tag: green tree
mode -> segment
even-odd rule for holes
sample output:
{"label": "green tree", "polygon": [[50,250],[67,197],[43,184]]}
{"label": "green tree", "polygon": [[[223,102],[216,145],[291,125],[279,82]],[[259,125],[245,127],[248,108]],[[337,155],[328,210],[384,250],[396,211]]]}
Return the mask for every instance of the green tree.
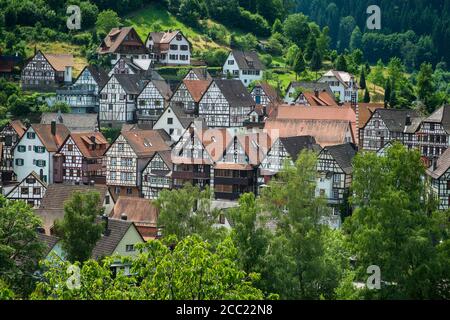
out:
{"label": "green tree", "polygon": [[272,26],[271,34],[272,32],[272,34],[279,33],[283,33],[283,27],[281,22],[280,19],[277,18],[274,22]]}
{"label": "green tree", "polygon": [[364,68],[362,68],[361,71],[359,85],[361,89],[366,89],[366,85],[365,74]]}
{"label": "green tree", "polygon": [[315,50],[312,56],[312,58],[310,64],[311,70],[318,72],[322,67],[322,57],[320,54],[319,50]]}
{"label": "green tree", "polygon": [[[211,245],[197,236],[189,236],[175,245],[167,246],[161,241],[153,240],[138,246],[139,253],[135,259],[123,257],[114,257],[105,259],[101,262],[90,260],[80,265],[80,278],[81,288],[69,290],[66,284],[67,276],[66,271],[70,263],[58,260],[53,260],[45,262],[46,271],[42,277],[46,280],[39,283],[31,298],[35,299],[86,300],[113,300],[117,299],[152,300],[213,300],[264,299],[264,294],[253,286],[253,282],[258,279],[258,274],[247,274],[237,266],[237,251],[229,237],[219,243],[215,251],[211,251]],[[119,261],[130,264],[130,275],[119,272],[115,276],[110,267],[111,263]]]}
{"label": "green tree", "polygon": [[287,51],[285,57],[286,62],[289,66],[293,67],[295,63],[297,55],[299,51],[300,50],[298,46],[294,44],[295,45],[290,46]]}
{"label": "green tree", "polygon": [[[35,215],[30,207],[25,203],[21,201],[10,201],[1,196],[0,199],[0,294],[7,295],[6,287],[14,291],[20,296],[25,297],[33,290],[34,282],[33,274],[37,268],[39,260],[43,258],[44,254],[44,245],[39,241],[37,229],[42,226],[41,220]],[[1,282],[4,282],[4,289],[1,288]]]}
{"label": "green tree", "polygon": [[350,38],[350,45],[349,43],[350,49],[351,51],[362,48],[362,34],[360,29],[357,25],[353,30],[353,31]]}
{"label": "green tree", "polygon": [[330,298],[334,296],[334,291],[339,282],[339,275],[333,265],[328,259],[334,254],[327,255],[326,239],[329,228],[323,223],[329,216],[330,212],[323,198],[315,196],[316,188],[316,155],[308,151],[302,151],[293,166],[286,164],[284,169],[270,182],[268,187],[263,190],[261,196],[262,206],[271,218],[271,224],[275,229],[265,261],[266,268],[262,273],[262,282],[266,291],[279,293],[282,298],[293,299],[317,299],[321,297]]}
{"label": "green tree", "polygon": [[96,27],[98,33],[104,34],[108,34],[112,28],[119,27],[121,22],[119,17],[115,11],[109,9],[103,11],[98,14],[96,24],[95,23]]}
{"label": "green tree", "polygon": [[218,217],[220,212],[216,209],[212,209],[210,201],[211,197],[211,189],[200,190],[199,186],[194,186],[187,184],[183,188],[175,190],[163,190],[159,195],[155,203],[159,210],[158,226],[162,228],[163,236],[175,235],[179,239],[183,239],[191,235],[196,234],[200,235],[205,239],[211,239],[214,233],[213,225],[218,222]]}
{"label": "green tree", "polygon": [[284,22],[283,27],[283,31],[285,36],[291,41],[297,45],[300,49],[305,49],[306,43],[311,32],[310,28],[308,24],[308,18],[304,15],[300,13],[292,14],[288,16]]}
{"label": "green tree", "polygon": [[336,70],[341,71],[347,71],[348,69],[348,67],[346,59],[344,55],[339,55],[336,61],[336,62],[335,66]]}
{"label": "green tree", "polygon": [[392,91],[391,82],[389,79],[385,81],[387,82],[386,83],[384,89],[384,101],[386,107],[387,105],[390,100],[391,95]]}
{"label": "green tree", "polygon": [[[386,156],[380,157],[372,153],[364,153],[356,155],[354,162],[351,203],[355,206],[354,214],[344,222],[344,229],[348,235],[348,244],[356,260],[356,280],[367,279],[366,268],[371,265],[379,265],[384,283],[380,290],[373,290],[369,298],[410,299],[431,299],[442,298],[440,289],[449,273],[448,268],[443,265],[448,259],[441,256],[448,244],[449,216],[448,212],[437,214],[433,213],[436,206],[434,199],[431,195],[425,179],[425,168],[422,163],[419,150],[409,150],[399,143],[395,143],[386,151]],[[448,252],[442,256],[448,257]]]}
{"label": "green tree", "polygon": [[239,200],[239,207],[230,209],[229,214],[233,223],[232,238],[238,251],[238,256],[242,269],[247,272],[260,272],[262,266],[264,256],[266,252],[268,244],[268,233],[264,226],[265,221],[259,213],[261,212],[261,208],[259,208],[253,193],[246,193],[241,196]]}
{"label": "green tree", "polygon": [[430,112],[434,111],[434,105],[432,105],[432,98],[435,93],[435,86],[433,80],[433,72],[432,65],[428,63],[424,63],[420,66],[420,70],[417,76],[417,97],[424,103],[427,108],[427,111]]}
{"label": "green tree", "polygon": [[364,96],[363,101],[365,103],[369,103],[371,99],[370,96],[370,94],[367,88],[366,88],[364,92]]}
{"label": "green tree", "polygon": [[300,75],[305,71],[306,71],[306,63],[302,52],[299,50],[297,54],[293,68],[294,71],[296,75],[296,79]]}
{"label": "green tree", "polygon": [[83,193],[78,191],[73,193],[69,201],[64,204],[64,217],[61,221],[57,220],[55,223],[55,228],[56,234],[60,237],[63,249],[68,260],[72,262],[78,261],[81,262],[88,260],[91,256],[94,248],[97,242],[101,237],[102,231],[106,227],[96,221],[102,215],[104,210],[101,205],[100,196],[99,192],[87,192]]}

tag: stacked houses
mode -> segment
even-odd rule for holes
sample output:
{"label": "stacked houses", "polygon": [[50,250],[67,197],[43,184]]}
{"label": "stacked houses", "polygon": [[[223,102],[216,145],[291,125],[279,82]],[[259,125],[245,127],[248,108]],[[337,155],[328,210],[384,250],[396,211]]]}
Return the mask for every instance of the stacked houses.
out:
{"label": "stacked houses", "polygon": [[[350,212],[347,200],[352,179],[352,161],[358,151],[377,152],[381,157],[396,140],[411,149],[418,148],[427,167],[427,174],[439,199],[440,209],[450,208],[450,155],[447,149],[450,139],[450,106],[444,106],[425,118],[413,110],[386,109],[383,104],[358,104],[358,85],[354,76],[346,72],[330,70],[315,82],[292,82],[286,89],[285,95],[263,79],[264,67],[256,52],[231,50],[219,75],[212,77],[207,68],[193,67],[177,82],[165,80],[161,66],[191,66],[192,43],[180,31],[150,32],[144,42],[132,27],[113,28],[102,42],[97,51],[102,67],[86,66],[72,83],[73,57],[37,51],[22,69],[22,87],[31,90],[55,90],[57,102],[65,102],[72,108],[70,113],[43,113],[40,124],[25,124],[15,119],[0,131],[2,193],[10,199],[28,202],[48,223],[48,234],[55,219],[63,214],[60,200],[52,198],[57,194],[66,199],[71,192],[82,190],[95,190],[101,194],[101,203],[112,229],[136,242],[158,237],[157,212],[151,201],[158,199],[162,191],[180,188],[187,183],[203,188],[210,187],[221,208],[232,206],[244,192],[258,194],[287,166],[292,166],[303,151],[317,153],[317,172],[316,197],[323,197],[338,218]],[[131,243],[118,251],[133,253]],[[104,137],[105,128],[107,133],[116,132],[115,136]]]}

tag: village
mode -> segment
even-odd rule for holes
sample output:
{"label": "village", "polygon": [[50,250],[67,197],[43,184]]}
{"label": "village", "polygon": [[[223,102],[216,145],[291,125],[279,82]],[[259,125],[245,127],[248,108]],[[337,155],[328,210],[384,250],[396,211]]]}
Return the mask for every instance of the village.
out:
{"label": "village", "polygon": [[[52,103],[62,102],[70,105],[71,112],[43,113],[40,122],[27,126],[19,120],[13,120],[0,131],[0,150],[1,192],[7,199],[27,202],[44,223],[40,236],[54,253],[62,251],[53,232],[54,221],[64,218],[64,204],[75,191],[96,191],[100,193],[108,233],[98,242],[91,256],[97,258],[115,254],[134,255],[134,244],[159,238],[158,210],[152,203],[162,190],[182,188],[186,183],[203,188],[209,186],[213,192],[212,206],[223,210],[237,206],[239,197],[245,193],[259,194],[286,164],[293,164],[304,149],[317,153],[317,197],[323,197],[333,212],[333,218],[326,223],[339,229],[343,218],[352,210],[347,201],[352,180],[352,160],[358,152],[369,151],[383,157],[387,149],[396,141],[411,149],[419,149],[441,211],[449,209],[450,191],[450,106],[443,106],[427,117],[422,117],[412,109],[387,109],[383,103],[360,103],[358,97],[358,84],[354,75],[340,70],[329,70],[315,82],[295,81],[290,83],[285,96],[264,80],[265,66],[254,51],[231,50],[220,74],[211,75],[206,66],[191,66],[192,43],[179,31],[153,32],[143,41],[132,27],[113,28],[98,47],[97,56],[110,58],[111,64],[109,70],[87,65],[74,81],[72,75],[74,63],[72,55],[37,50],[21,71],[22,90],[57,93]],[[160,66],[188,66],[190,70],[181,82],[166,81],[156,70]],[[120,134],[111,142],[103,135],[99,128],[119,128]],[[222,214],[217,224],[230,228],[233,224]]]}

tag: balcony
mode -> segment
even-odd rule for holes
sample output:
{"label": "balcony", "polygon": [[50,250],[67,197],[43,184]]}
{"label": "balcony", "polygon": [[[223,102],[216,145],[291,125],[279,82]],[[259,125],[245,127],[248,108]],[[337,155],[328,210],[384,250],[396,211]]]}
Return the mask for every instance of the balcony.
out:
{"label": "balcony", "polygon": [[99,171],[103,169],[103,164],[99,163],[95,163],[91,164],[83,163],[82,166],[82,171],[92,172],[93,171]]}
{"label": "balcony", "polygon": [[215,177],[214,180],[215,184],[234,185],[239,185],[246,186],[253,185],[254,181],[253,177]]}
{"label": "balcony", "polygon": [[191,180],[194,179],[210,179],[210,173],[208,172],[203,172],[185,171],[173,171],[172,174],[172,178],[175,179]]}

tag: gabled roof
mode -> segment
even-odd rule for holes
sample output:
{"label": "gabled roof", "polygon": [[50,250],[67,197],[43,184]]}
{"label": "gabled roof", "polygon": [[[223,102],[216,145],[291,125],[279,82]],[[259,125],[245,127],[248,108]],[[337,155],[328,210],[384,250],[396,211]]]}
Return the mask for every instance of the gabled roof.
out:
{"label": "gabled roof", "polygon": [[50,152],[57,152],[59,148],[65,140],[70,133],[69,129],[65,125],[61,124],[56,124],[56,131],[55,135],[52,134],[51,129],[51,124],[32,124],[31,126],[39,138],[46,149]]}
{"label": "gabled roof", "polygon": [[320,151],[320,146],[316,142],[315,137],[307,135],[309,136],[303,136],[281,137],[279,138],[280,142],[284,147],[286,151],[294,162],[302,150],[307,150]]}
{"label": "gabled roof", "polygon": [[100,201],[99,206],[102,206],[103,202],[108,190],[107,186],[99,184],[93,186],[85,185],[79,184],[81,185],[68,184],[62,183],[64,184],[51,184],[47,186],[47,191],[40,204],[39,209],[45,209],[64,210],[64,203],[69,200],[74,192],[98,192],[100,195]]}
{"label": "gabled roof", "polygon": [[335,100],[333,95],[331,95],[326,91],[320,91],[312,92],[306,91],[304,92],[299,92],[299,94],[296,99],[296,101],[302,96],[307,102],[310,106],[322,106],[320,107],[329,106],[338,106],[338,104]]}
{"label": "gabled roof", "polygon": [[338,164],[341,168],[346,174],[352,174],[352,161],[357,152],[356,151],[356,146],[351,143],[346,143],[344,144],[324,147],[324,151],[328,151],[328,152]]}
{"label": "gabled roof", "polygon": [[265,68],[260,59],[257,53],[253,51],[245,51],[234,49],[232,52],[234,58],[240,70],[241,69],[247,69],[264,70]]}
{"label": "gabled roof", "polygon": [[169,85],[166,81],[162,80],[151,80],[150,82],[152,83],[163,97],[165,100],[169,100],[172,95],[172,92]]}
{"label": "gabled roof", "polygon": [[150,200],[142,198],[120,196],[114,206],[113,210],[111,211],[110,218],[117,219],[121,219],[123,213],[126,215],[128,221],[134,222],[137,225],[144,224],[148,226],[152,226],[156,227],[159,212],[156,206],[154,206]]}
{"label": "gabled roof", "polygon": [[[384,103],[358,103],[358,113],[359,111],[358,118],[358,122],[357,124],[358,128],[363,128],[369,120],[372,115],[375,111],[377,109],[384,108]],[[356,114],[356,106],[354,109]]]}
{"label": "gabled roof", "polygon": [[42,233],[38,233],[38,240],[44,244],[45,246],[44,252],[44,256],[46,256],[49,254],[59,241],[60,240],[58,237],[50,235],[47,235]]}
{"label": "gabled roof", "polygon": [[185,128],[186,129],[194,119],[195,118],[191,117],[185,113],[183,109],[175,103],[170,103],[169,106],[164,112],[168,112],[167,111],[169,107],[173,112],[177,118],[180,122],[184,129]]}
{"label": "gabled roof", "polygon": [[[135,228],[133,222],[129,221],[108,218],[108,232],[104,233],[92,251],[92,258],[97,260],[103,257],[110,256],[113,254],[119,244],[126,234],[130,228]],[[100,217],[96,219],[96,223],[102,223],[102,219]],[[140,236],[140,232],[136,229],[136,230]],[[142,243],[144,240],[141,235]]]}
{"label": "gabled roof", "polygon": [[210,86],[215,83],[231,107],[254,106],[255,102],[245,87],[240,80],[236,79],[214,79]]}
{"label": "gabled roof", "polygon": [[[346,88],[350,87],[349,86],[348,84],[354,77],[353,75],[349,73],[344,71],[330,70],[323,75],[325,77],[334,77]],[[356,83],[353,84],[356,86]]]}
{"label": "gabled roof", "polygon": [[316,82],[308,81],[294,81],[289,84],[289,85],[287,89],[288,92],[291,87],[295,89],[298,88],[302,88],[306,90],[304,91],[309,91],[314,92],[314,90],[324,91],[328,92],[329,95],[334,96],[333,92],[332,91],[327,83]]}
{"label": "gabled roof", "polygon": [[127,94],[140,94],[140,93],[148,82],[148,81],[143,79],[142,75],[138,74],[115,74],[111,77],[115,77],[117,81],[118,81],[120,85]]}
{"label": "gabled roof", "polygon": [[135,129],[127,131],[122,131],[121,134],[125,139],[138,157],[149,157],[153,155],[156,151],[170,150],[170,148],[162,137],[160,132],[156,130],[146,130]]}
{"label": "gabled roof", "polygon": [[155,45],[156,44],[169,44],[175,37],[178,33],[183,33],[179,30],[173,30],[175,31],[159,32],[150,32],[147,39],[151,37],[153,40]]}
{"label": "gabled roof", "polygon": [[201,99],[203,95],[207,90],[211,81],[205,80],[183,80],[183,82],[187,89],[191,95],[194,101],[194,102],[198,103]]}
{"label": "gabled roof", "polygon": [[72,132],[79,132],[94,131],[98,130],[98,121],[97,114],[83,113],[85,114],[69,113],[43,113],[41,116],[41,124],[50,125],[52,121],[56,121],[57,124],[64,125]]}
{"label": "gabled roof", "polygon": [[426,173],[430,176],[435,179],[439,179],[443,174],[447,172],[450,167],[450,148],[447,148],[445,152],[441,154],[437,160],[436,165],[436,169],[432,166],[426,170]]}
{"label": "gabled roof", "polygon": [[188,73],[191,72],[192,72],[196,75],[199,80],[202,80],[210,82],[212,81],[212,78],[208,71],[206,67],[202,67],[200,68],[191,68]]}
{"label": "gabled roof", "polygon": [[418,113],[414,110],[406,109],[377,109],[374,113],[378,113],[386,126],[392,132],[404,132],[405,128],[407,125],[407,118],[411,119],[419,117]]}
{"label": "gabled roof", "polygon": [[[78,133],[71,133],[69,137],[65,140],[67,141],[71,137],[83,156],[87,158],[98,158],[103,156],[109,146],[108,142],[101,132],[80,132]],[[95,150],[91,147],[95,145]]]}
{"label": "gabled roof", "polygon": [[38,182],[44,187],[47,188],[47,183],[41,180],[38,174],[34,171],[33,171],[24,178],[9,191],[6,195],[7,198],[10,194],[11,194],[18,188],[19,188],[22,183],[31,177],[35,179]]}
{"label": "gabled roof", "polygon": [[[122,56],[114,65],[112,69],[112,71],[114,71],[116,66],[122,61],[130,68],[132,69],[134,73],[140,74],[143,79],[148,80],[160,80],[164,81],[164,78],[156,71],[151,67],[151,63],[144,59],[130,59],[126,57]],[[116,73],[112,72],[112,74],[118,74]]]}
{"label": "gabled roof", "polygon": [[270,98],[271,102],[276,102],[280,100],[279,94],[278,94],[277,90],[273,87],[267,82],[266,81],[262,81],[255,86],[255,87],[260,86],[266,95],[267,96]]}
{"label": "gabled roof", "polygon": [[450,133],[450,105],[445,105],[435,111],[428,117],[422,121],[427,122],[440,123],[446,132],[446,133]]}
{"label": "gabled roof", "polygon": [[73,55],[71,54],[59,54],[45,53],[45,54],[41,52],[47,60],[52,66],[55,70],[61,72],[65,71],[66,66],[67,67],[73,67],[74,65]]}
{"label": "gabled roof", "polygon": [[10,121],[10,123],[11,127],[15,130],[19,137],[20,138],[23,136],[27,129],[25,125],[19,120],[12,120],[14,121]]}
{"label": "gabled roof", "polygon": [[88,65],[90,66],[86,66],[85,69],[79,74],[81,75],[86,68],[90,73],[93,78],[99,87],[100,88],[101,88],[108,82],[109,78],[108,73],[103,69],[93,65]]}
{"label": "gabled roof", "polygon": [[133,27],[123,27],[119,28],[113,28],[106,37],[105,37],[100,46],[96,51],[101,54],[111,53],[115,53],[119,48],[121,44],[125,41],[127,36],[132,32],[134,36],[136,41],[140,42],[142,49],[138,52],[133,49],[133,53],[147,53],[147,49]]}

